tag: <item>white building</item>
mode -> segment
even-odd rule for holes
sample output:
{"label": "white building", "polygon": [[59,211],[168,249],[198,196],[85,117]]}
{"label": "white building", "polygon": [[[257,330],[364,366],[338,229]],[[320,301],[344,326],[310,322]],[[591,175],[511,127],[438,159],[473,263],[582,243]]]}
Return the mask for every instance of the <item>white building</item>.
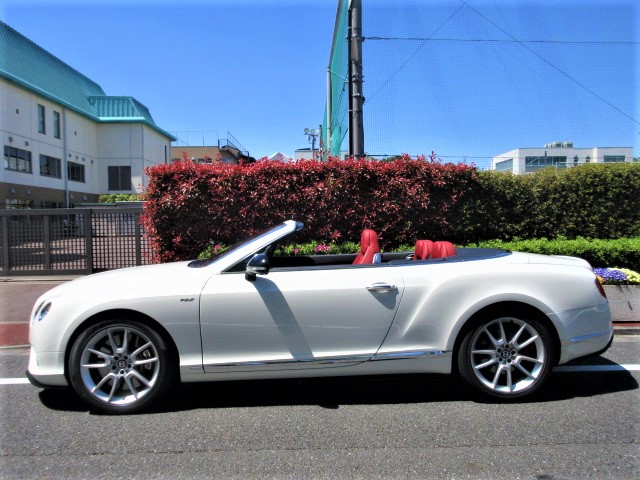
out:
{"label": "white building", "polygon": [[172,135],[156,126],[148,109],[134,98],[107,96],[99,85],[0,21],[0,133],[3,142],[4,164],[0,171],[0,208],[43,208],[69,206],[85,202],[96,202],[100,193],[139,193],[146,185],[145,167],[170,161]]}
{"label": "white building", "polygon": [[535,172],[543,168],[569,168],[588,163],[612,163],[633,162],[633,156],[632,147],[609,147],[575,148],[572,142],[554,142],[546,145],[542,148],[520,148],[492,157],[492,170],[507,171],[518,174]]}
{"label": "white building", "polygon": [[279,161],[285,163],[290,163],[294,161],[294,159],[283,153],[278,151],[268,157],[268,160],[273,161]]}
{"label": "white building", "polygon": [[[313,151],[309,148],[301,148],[295,150],[294,157],[293,161],[303,160],[322,159],[322,152],[317,149]],[[341,151],[338,157],[339,159],[343,160],[348,157],[348,152],[344,151]]]}

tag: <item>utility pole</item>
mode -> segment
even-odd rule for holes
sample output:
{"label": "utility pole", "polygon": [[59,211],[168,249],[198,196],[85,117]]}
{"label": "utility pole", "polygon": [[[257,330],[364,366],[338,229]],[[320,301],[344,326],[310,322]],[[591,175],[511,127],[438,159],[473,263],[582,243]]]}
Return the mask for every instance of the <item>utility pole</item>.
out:
{"label": "utility pole", "polygon": [[351,0],[349,12],[348,44],[349,58],[348,68],[349,86],[349,155],[360,158],[364,156],[363,104],[364,100],[362,85],[363,83],[362,66],[362,0]]}
{"label": "utility pole", "polygon": [[[332,144],[331,140],[332,130],[332,94],[331,63],[327,67],[327,91],[326,124],[326,130],[325,134],[326,138],[325,146],[325,150],[327,154],[324,159],[331,155]],[[339,151],[338,154],[339,157]]]}

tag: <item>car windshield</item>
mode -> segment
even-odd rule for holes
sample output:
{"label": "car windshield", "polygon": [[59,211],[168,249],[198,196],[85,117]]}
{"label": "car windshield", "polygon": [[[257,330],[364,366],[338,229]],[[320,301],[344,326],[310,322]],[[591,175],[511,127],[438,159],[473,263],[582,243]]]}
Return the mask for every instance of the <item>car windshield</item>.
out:
{"label": "car windshield", "polygon": [[211,257],[208,258],[195,260],[188,264],[189,267],[196,268],[204,267],[212,264],[218,260],[225,257],[244,245],[260,238],[264,236],[269,235],[277,231],[286,227],[285,222],[274,227],[270,227],[258,233],[246,240],[239,241],[228,249],[217,253],[213,253]]}

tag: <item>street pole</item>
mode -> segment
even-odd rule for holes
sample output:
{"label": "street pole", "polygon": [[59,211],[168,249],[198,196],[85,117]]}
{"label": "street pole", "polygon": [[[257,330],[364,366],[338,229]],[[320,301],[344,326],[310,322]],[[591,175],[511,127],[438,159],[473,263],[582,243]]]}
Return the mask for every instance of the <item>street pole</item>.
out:
{"label": "street pole", "polygon": [[348,41],[349,45],[349,81],[350,111],[349,128],[350,134],[349,151],[350,155],[359,158],[364,157],[364,139],[363,116],[363,107],[364,99],[362,86],[363,82],[362,67],[362,0],[350,0]]}
{"label": "street pole", "polygon": [[332,83],[330,65],[327,68],[327,97],[326,120],[326,132],[323,133],[326,135],[325,146],[325,151],[328,152],[327,156],[331,155],[331,143],[332,121]]}

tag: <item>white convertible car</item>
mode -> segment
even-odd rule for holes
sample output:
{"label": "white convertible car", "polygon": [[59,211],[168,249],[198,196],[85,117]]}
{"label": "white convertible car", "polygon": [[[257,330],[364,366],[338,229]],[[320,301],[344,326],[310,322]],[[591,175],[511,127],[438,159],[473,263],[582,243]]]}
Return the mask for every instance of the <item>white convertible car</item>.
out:
{"label": "white convertible car", "polygon": [[281,246],[292,240],[304,225],[291,219],[260,234],[216,258],[126,269],[92,275],[58,286],[37,299],[31,316],[28,378],[39,387],[71,386],[92,409],[115,413],[128,413],[144,409],[177,382],[409,373],[456,373],[483,394],[507,400],[531,394],[541,386],[554,365],[607,350],[614,333],[607,298],[588,262],[576,258],[514,253],[493,249],[455,249],[450,243],[419,240],[415,252],[379,253],[376,232],[364,230],[359,253],[350,255],[284,256]]}

